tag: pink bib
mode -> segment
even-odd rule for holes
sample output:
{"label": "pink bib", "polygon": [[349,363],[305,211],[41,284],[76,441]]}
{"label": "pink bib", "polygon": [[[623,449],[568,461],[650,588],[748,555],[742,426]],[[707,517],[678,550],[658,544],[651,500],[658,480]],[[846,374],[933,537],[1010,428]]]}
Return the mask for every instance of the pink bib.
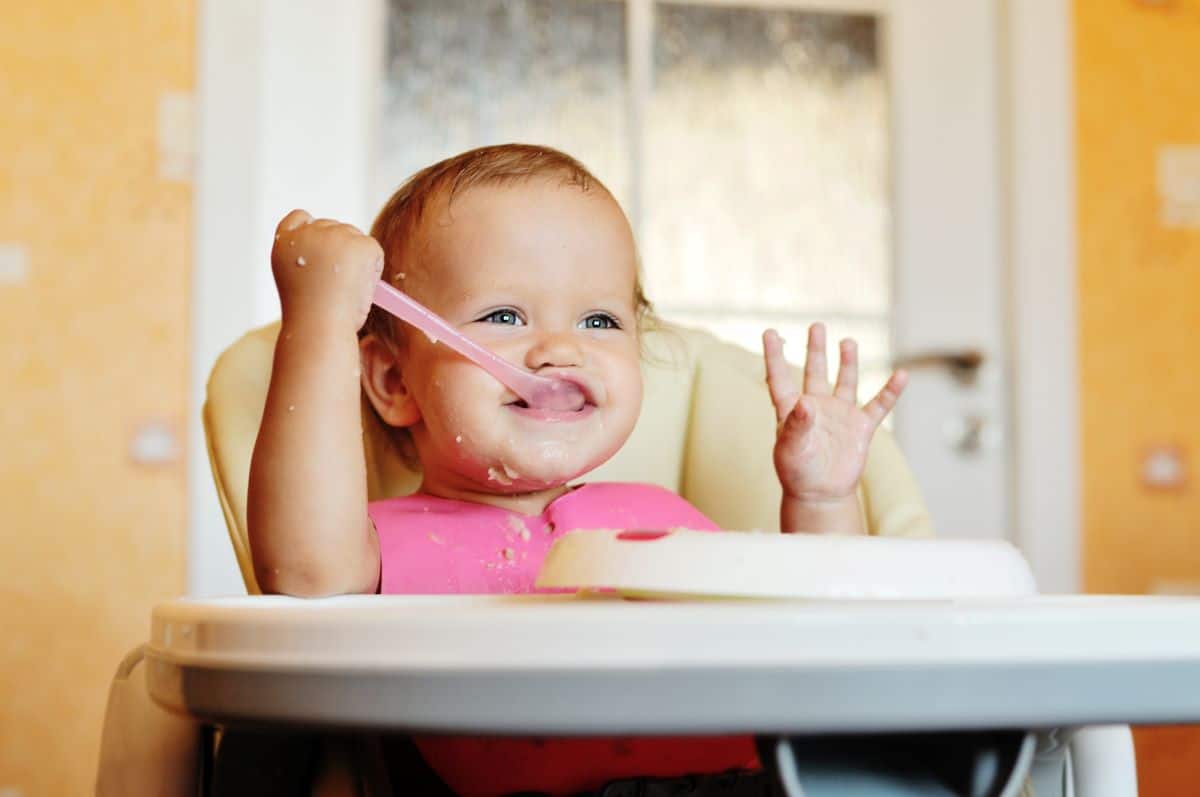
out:
{"label": "pink bib", "polygon": [[[627,483],[600,483],[581,486],[559,497],[538,516],[529,516],[486,505],[420,495],[389,499],[368,505],[379,536],[382,562],[381,592],[395,594],[482,594],[535,592],[534,581],[553,540],[569,531],[584,529],[671,529],[717,530],[717,526],[678,495],[657,486]],[[700,738],[554,738],[419,736],[414,740],[426,761],[454,792],[464,797],[491,797],[526,791],[563,796],[598,789],[610,781],[638,776],[671,776],[757,767],[753,738],[743,736]]]}
{"label": "pink bib", "polygon": [[658,486],[629,483],[595,483],[575,488],[552,502],[540,515],[529,516],[487,505],[421,495],[388,499],[370,504],[368,510],[379,535],[382,562],[381,593],[390,594],[514,594],[535,592],[534,581],[553,540],[570,531],[584,529],[674,529],[717,530],[716,525],[677,494]]}

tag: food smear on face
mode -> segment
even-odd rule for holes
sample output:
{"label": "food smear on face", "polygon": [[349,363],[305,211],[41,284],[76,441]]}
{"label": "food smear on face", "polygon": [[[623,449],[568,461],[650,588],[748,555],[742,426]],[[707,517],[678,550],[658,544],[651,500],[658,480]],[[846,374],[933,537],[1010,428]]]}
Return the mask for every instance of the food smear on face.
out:
{"label": "food smear on face", "polygon": [[541,459],[546,463],[555,464],[565,463],[568,458],[569,451],[567,445],[561,441],[547,441],[542,444],[540,454]]}
{"label": "food smear on face", "polygon": [[494,481],[504,486],[512,485],[512,480],[502,472],[497,470],[493,467],[488,467],[488,481]]}

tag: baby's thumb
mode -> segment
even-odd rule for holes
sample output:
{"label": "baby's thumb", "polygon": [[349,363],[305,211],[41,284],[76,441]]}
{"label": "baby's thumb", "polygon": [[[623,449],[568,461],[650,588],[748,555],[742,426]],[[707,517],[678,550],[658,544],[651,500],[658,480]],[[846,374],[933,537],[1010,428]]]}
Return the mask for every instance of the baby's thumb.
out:
{"label": "baby's thumb", "polygon": [[307,224],[312,221],[312,217],[307,211],[300,209],[296,209],[288,213],[279,223],[276,231],[277,233],[289,232]]}
{"label": "baby's thumb", "polygon": [[797,401],[782,424],[780,430],[781,435],[796,436],[801,436],[807,433],[814,423],[814,412],[807,402],[805,397],[801,396]]}

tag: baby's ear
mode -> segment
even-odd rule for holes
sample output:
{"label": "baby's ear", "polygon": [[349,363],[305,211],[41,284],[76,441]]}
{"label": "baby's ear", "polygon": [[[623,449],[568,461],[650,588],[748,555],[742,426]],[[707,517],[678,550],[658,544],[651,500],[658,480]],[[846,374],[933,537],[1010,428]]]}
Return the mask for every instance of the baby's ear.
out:
{"label": "baby's ear", "polygon": [[368,334],[359,341],[363,388],[381,419],[391,427],[410,427],[421,419],[420,409],[406,386],[394,348],[373,334]]}

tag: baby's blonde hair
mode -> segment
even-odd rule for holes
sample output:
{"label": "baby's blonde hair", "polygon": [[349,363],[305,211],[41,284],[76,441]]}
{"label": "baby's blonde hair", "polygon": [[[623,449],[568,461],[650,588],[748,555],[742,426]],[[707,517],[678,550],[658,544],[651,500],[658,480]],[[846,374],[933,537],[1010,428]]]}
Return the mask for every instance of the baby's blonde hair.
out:
{"label": "baby's blonde hair", "polygon": [[[371,235],[381,244],[385,257],[382,279],[402,290],[404,281],[400,276],[413,268],[412,255],[421,248],[410,245],[420,236],[426,211],[435,200],[444,198],[449,205],[458,194],[475,186],[488,185],[509,185],[536,178],[559,178],[564,185],[573,186],[584,192],[597,189],[612,197],[607,187],[576,159],[553,148],[513,143],[473,149],[434,164],[415,173],[390,197],[371,226]],[[391,315],[373,305],[359,337],[371,334],[389,343],[396,340],[396,331]],[[652,308],[644,293],[640,271],[635,277],[634,300],[639,330],[652,319]]]}

